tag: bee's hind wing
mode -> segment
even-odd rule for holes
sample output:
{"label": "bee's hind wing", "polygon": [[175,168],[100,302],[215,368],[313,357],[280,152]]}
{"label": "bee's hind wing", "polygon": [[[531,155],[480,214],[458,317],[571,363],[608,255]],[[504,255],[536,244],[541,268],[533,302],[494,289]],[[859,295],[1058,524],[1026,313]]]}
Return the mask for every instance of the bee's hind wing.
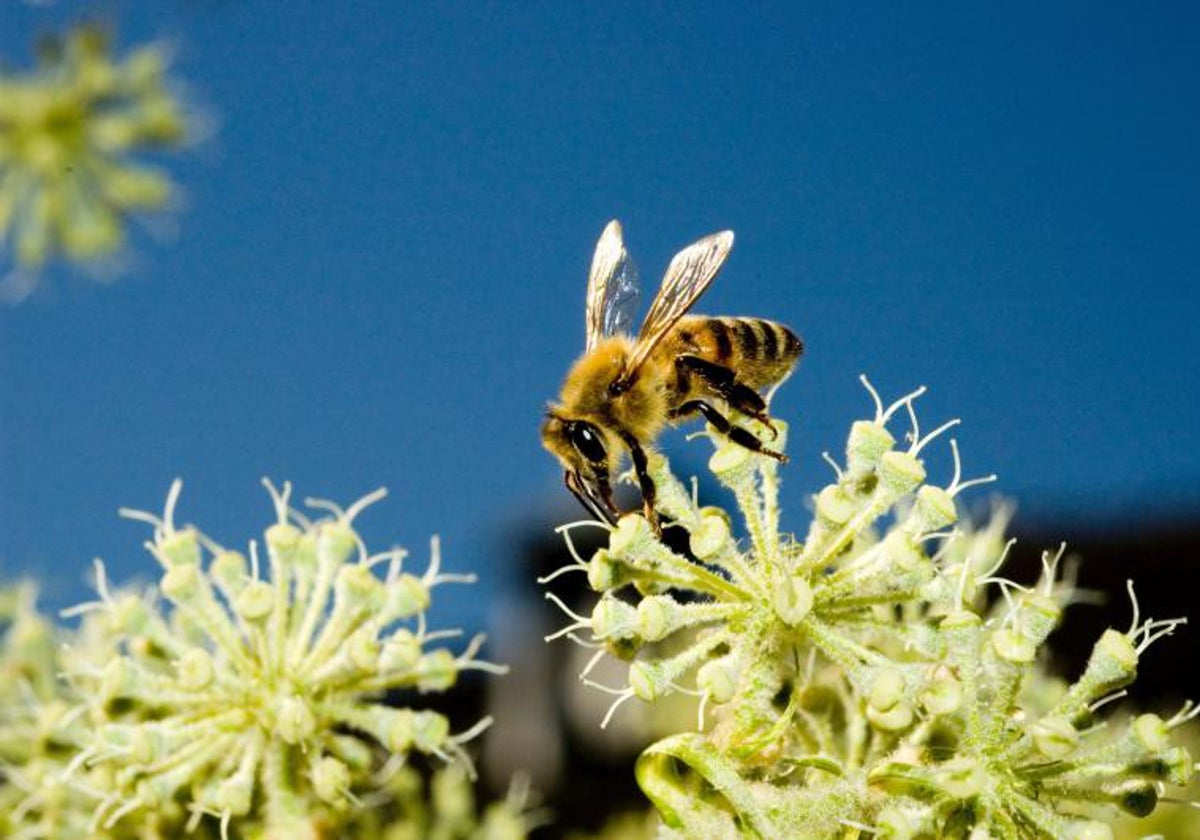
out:
{"label": "bee's hind wing", "polygon": [[734,232],[726,230],[706,237],[692,244],[675,255],[667,269],[660,289],[652,303],[640,330],[635,347],[622,378],[627,381],[633,377],[655,347],[681,317],[688,312],[714,279],[727,258],[734,241]]}

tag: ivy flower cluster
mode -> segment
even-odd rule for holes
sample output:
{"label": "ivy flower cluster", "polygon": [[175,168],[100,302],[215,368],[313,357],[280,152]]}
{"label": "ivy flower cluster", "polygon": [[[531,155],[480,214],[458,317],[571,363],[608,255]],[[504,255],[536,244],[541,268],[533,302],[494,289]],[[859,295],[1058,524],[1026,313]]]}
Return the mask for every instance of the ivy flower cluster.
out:
{"label": "ivy flower cluster", "polygon": [[[157,593],[110,589],[102,562],[96,561],[98,599],[65,612],[83,619],[57,656],[36,656],[65,673],[65,681],[43,674],[22,679],[24,694],[9,706],[21,712],[0,720],[0,747],[7,736],[34,747],[0,753],[0,799],[11,800],[12,837],[167,837],[189,830],[226,837],[311,838],[335,836],[355,825],[356,837],[387,836],[431,818],[411,797],[425,797],[423,789],[397,781],[412,775],[408,757],[422,753],[474,776],[464,745],[491,724],[488,718],[457,734],[443,713],[393,704],[402,697],[446,691],[468,669],[502,674],[507,669],[480,658],[482,635],[462,645],[448,645],[458,631],[429,631],[424,616],[435,588],[474,577],[443,573],[436,538],[425,570],[413,573],[401,548],[371,555],[353,526],[358,515],[385,494],[377,490],[344,510],[330,502],[308,500],[319,515],[310,517],[291,507],[291,486],[269,487],[275,515],[260,544],[251,540],[245,553],[224,547],[192,526],[176,526],[175,510],[182,485],[173,484],[162,514],[122,511],[154,527],[146,547],[163,569]],[[490,819],[508,829],[488,836],[515,840],[526,832],[522,797],[514,797]],[[447,837],[469,837],[475,823],[469,795]],[[449,775],[439,788],[456,789]]]}
{"label": "ivy flower cluster", "polygon": [[[998,576],[1009,545],[1002,539],[1006,513],[977,532],[958,524],[957,496],[995,476],[963,481],[957,444],[950,440],[954,474],[943,486],[928,481],[921,453],[958,421],[922,433],[914,406],[923,388],[886,407],[864,378],[874,402],[873,417],[852,424],[843,465],[831,460],[837,479],[816,495],[813,519],[803,542],[779,531],[779,464],[710,433],[717,445],[708,467],[735,496],[748,536],[738,541],[723,510],[701,506],[658,454],[650,460],[662,516],[687,532],[690,556],[671,550],[638,514],[628,514],[611,529],[607,546],[585,560],[574,551],[570,525],[562,529],[574,561],[561,571],[581,570],[600,597],[588,616],[577,614],[549,594],[573,619],[559,634],[598,648],[582,679],[607,652],[630,662],[624,686],[596,686],[615,695],[609,715],[633,697],[651,703],[679,691],[699,697],[699,731],[673,735],[648,748],[638,762],[637,777],[670,831],[705,837],[1083,838],[1097,840],[1113,836],[1106,822],[1094,816],[1098,803],[1141,816],[1153,811],[1164,785],[1186,785],[1193,772],[1192,758],[1171,734],[1195,714],[1190,707],[1168,720],[1145,714],[1116,734],[1095,713],[1135,678],[1138,659],[1149,645],[1184,622],[1140,620],[1136,611],[1128,631],[1109,630],[1098,640],[1083,676],[1055,696],[1039,667],[1047,639],[1077,592],[1058,572],[1060,552],[1045,555],[1043,577],[1030,589]],[[773,420],[774,430],[756,427],[779,450],[786,444],[786,424]],[[902,413],[911,429],[901,444],[888,426]]]}
{"label": "ivy flower cluster", "polygon": [[130,214],[162,209],[170,203],[175,189],[164,171],[133,159],[133,155],[176,148],[188,138],[189,129],[184,110],[167,77],[168,54],[161,45],[146,45],[119,59],[113,57],[108,38],[98,29],[84,26],[42,46],[36,68],[24,73],[0,73],[0,251],[11,249],[11,260],[18,269],[35,270],[56,254],[76,262],[89,262],[118,251],[126,238],[125,223]]}

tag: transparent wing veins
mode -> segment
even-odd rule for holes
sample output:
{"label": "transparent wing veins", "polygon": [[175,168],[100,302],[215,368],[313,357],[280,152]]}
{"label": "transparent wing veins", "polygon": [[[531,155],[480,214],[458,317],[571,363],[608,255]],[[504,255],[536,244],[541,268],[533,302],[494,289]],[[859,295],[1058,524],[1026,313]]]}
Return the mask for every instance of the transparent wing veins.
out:
{"label": "transparent wing veins", "polygon": [[615,219],[606,226],[597,243],[589,274],[585,319],[586,333],[585,347],[589,352],[603,338],[618,332],[629,332],[639,297],[639,289],[637,272],[624,247],[621,225]]}
{"label": "transparent wing veins", "polygon": [[656,346],[682,316],[688,312],[714,279],[727,258],[733,244],[734,236],[732,231],[722,231],[699,240],[676,254],[667,269],[660,289],[650,307],[638,335],[636,345],[621,379],[628,381],[632,378]]}

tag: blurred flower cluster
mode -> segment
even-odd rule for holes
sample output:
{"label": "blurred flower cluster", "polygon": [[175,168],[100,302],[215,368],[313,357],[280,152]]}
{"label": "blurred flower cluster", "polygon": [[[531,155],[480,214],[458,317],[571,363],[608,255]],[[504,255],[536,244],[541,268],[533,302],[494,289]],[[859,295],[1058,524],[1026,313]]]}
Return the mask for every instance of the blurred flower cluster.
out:
{"label": "blurred flower cluster", "polygon": [[[370,555],[353,526],[356,515],[385,494],[377,490],[344,510],[329,502],[309,500],[320,516],[304,515],[290,505],[290,487],[270,488],[275,516],[261,543],[250,541],[246,553],[224,547],[192,526],[176,527],[177,481],[161,515],[124,511],[154,527],[146,546],[163,570],[156,592],[109,588],[102,563],[96,563],[99,599],[65,611],[81,620],[75,630],[56,629],[37,613],[31,588],[13,590],[6,603],[7,625],[0,663],[0,836],[24,838],[175,837],[186,828],[203,836],[281,838],[359,837],[518,840],[529,828],[521,789],[480,815],[473,800],[473,769],[463,746],[491,723],[486,719],[458,734],[440,712],[406,705],[418,695],[446,691],[466,669],[502,673],[507,669],[478,658],[482,636],[454,650],[442,643],[460,634],[427,629],[424,615],[435,587],[472,578],[443,573],[436,539],[424,571],[409,573],[403,549]],[[418,753],[443,766],[426,789],[409,758]]]}
{"label": "blurred flower cluster", "polygon": [[[779,465],[708,430],[717,447],[708,467],[735,498],[748,536],[739,542],[724,510],[701,506],[659,455],[650,460],[661,515],[687,534],[687,553],[671,550],[639,514],[626,515],[611,529],[607,546],[586,559],[574,552],[569,525],[563,529],[574,561],[563,569],[583,572],[600,597],[588,616],[567,610],[572,622],[559,633],[597,650],[582,679],[605,654],[629,662],[623,685],[595,685],[615,698],[609,714],[634,697],[649,704],[682,692],[699,698],[696,731],[674,733],[649,747],[637,762],[637,779],[665,824],[659,836],[849,838],[1109,838],[1118,812],[1141,818],[1153,812],[1166,786],[1185,786],[1193,776],[1193,760],[1177,733],[1196,714],[1190,705],[1167,720],[1147,713],[1116,725],[1098,712],[1135,679],[1140,654],[1184,620],[1141,620],[1135,599],[1128,629],[1109,629],[1096,641],[1084,672],[1070,685],[1046,676],[1046,640],[1079,592],[1061,568],[1062,549],[1044,554],[1041,579],[1026,587],[998,575],[1007,553],[1004,509],[981,530],[959,523],[958,494],[993,477],[963,481],[957,446],[952,440],[953,476],[943,486],[928,481],[921,452],[957,421],[922,434],[914,407],[919,390],[886,407],[864,379],[874,401],[874,416],[852,424],[842,465],[831,460],[836,479],[815,496],[814,517],[803,542],[779,531]],[[787,424],[773,420],[774,430],[756,423],[756,431],[782,450]],[[901,444],[888,426],[905,414],[911,427]]]}
{"label": "blurred flower cluster", "polygon": [[114,58],[108,38],[98,28],[83,26],[41,45],[36,68],[20,74],[0,72],[0,251],[18,271],[33,272],[58,255],[77,263],[90,263],[119,251],[127,238],[126,225],[130,214],[164,209],[171,203],[174,187],[164,171],[134,159],[135,154],[178,148],[189,136],[189,123],[167,76],[168,52],[157,43],[139,48],[123,58]]}

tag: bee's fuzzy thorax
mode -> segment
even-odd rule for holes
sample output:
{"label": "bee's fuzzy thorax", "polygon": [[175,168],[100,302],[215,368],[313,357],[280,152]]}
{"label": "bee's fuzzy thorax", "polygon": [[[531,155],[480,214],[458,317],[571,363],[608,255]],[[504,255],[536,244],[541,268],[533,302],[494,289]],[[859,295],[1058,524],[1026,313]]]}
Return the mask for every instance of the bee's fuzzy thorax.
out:
{"label": "bee's fuzzy thorax", "polygon": [[634,348],[634,341],[627,336],[619,335],[604,339],[575,363],[567,375],[562,392],[562,404],[568,413],[593,420],[606,429],[619,430],[643,441],[651,440],[665,423],[666,407],[663,378],[653,366],[643,365],[629,389],[615,396],[609,388],[625,368]]}

